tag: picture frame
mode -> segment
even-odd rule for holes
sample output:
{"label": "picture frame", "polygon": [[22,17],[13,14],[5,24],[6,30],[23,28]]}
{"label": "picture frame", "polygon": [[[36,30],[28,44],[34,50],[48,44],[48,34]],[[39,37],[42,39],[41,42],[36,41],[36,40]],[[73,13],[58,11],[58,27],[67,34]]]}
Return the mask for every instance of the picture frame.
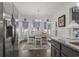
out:
{"label": "picture frame", "polygon": [[61,27],[65,27],[65,21],[66,15],[63,15],[59,17],[58,20],[58,26]]}

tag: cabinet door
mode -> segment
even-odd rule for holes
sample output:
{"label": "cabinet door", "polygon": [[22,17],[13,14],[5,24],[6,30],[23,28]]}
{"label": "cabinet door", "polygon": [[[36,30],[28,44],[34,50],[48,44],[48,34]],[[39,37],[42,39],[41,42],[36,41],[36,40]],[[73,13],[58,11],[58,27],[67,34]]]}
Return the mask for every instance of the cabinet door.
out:
{"label": "cabinet door", "polygon": [[60,49],[60,43],[54,40],[53,39],[51,45],[58,49],[59,51]]}
{"label": "cabinet door", "polygon": [[56,49],[56,48],[52,46],[51,49],[51,56],[54,57],[60,57],[60,51]]}
{"label": "cabinet door", "polygon": [[5,13],[11,16],[13,12],[13,4],[9,2],[4,2],[3,5],[4,10],[3,8],[4,13]]}
{"label": "cabinet door", "polygon": [[72,49],[72,48],[65,45],[62,45],[61,48],[61,52],[68,56],[69,57],[78,57],[79,56],[79,52],[77,52],[77,51]]}
{"label": "cabinet door", "polygon": [[53,46],[51,48],[51,56],[54,57],[55,57],[55,50]]}
{"label": "cabinet door", "polygon": [[54,50],[55,54],[55,56],[58,57],[60,57],[60,51],[55,48],[55,52]]}
{"label": "cabinet door", "polygon": [[69,57],[67,56],[62,53],[61,52],[61,57]]}

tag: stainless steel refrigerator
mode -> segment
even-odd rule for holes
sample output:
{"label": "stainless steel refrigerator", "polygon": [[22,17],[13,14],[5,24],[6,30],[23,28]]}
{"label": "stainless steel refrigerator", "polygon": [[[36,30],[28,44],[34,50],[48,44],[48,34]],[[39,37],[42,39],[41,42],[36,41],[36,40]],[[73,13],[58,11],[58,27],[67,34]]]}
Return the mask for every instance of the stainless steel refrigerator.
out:
{"label": "stainless steel refrigerator", "polygon": [[[16,27],[14,15],[9,15],[12,17],[8,18],[12,20],[10,21],[7,20],[8,17],[4,17],[7,16],[7,15],[4,16],[5,10],[4,12],[5,7],[3,7],[7,5],[3,5],[4,3],[5,2],[0,2],[0,57],[17,57],[18,55],[18,40],[17,42],[18,39],[16,37]],[[7,24],[12,23],[9,25]]]}
{"label": "stainless steel refrigerator", "polygon": [[[4,54],[5,57],[17,57],[18,55],[18,43],[17,45],[18,42],[16,38],[16,28],[15,21],[12,20],[15,20],[12,15],[11,21],[9,21],[4,18],[4,43],[3,41]],[[10,23],[10,24],[9,25],[9,23]],[[13,24],[12,25],[12,23],[13,23]]]}

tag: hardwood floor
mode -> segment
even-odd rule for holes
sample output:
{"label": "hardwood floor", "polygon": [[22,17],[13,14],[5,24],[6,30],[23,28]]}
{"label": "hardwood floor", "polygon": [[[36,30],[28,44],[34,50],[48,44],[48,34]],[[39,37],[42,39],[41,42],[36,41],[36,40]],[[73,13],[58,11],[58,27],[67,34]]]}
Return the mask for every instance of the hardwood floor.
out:
{"label": "hardwood floor", "polygon": [[19,48],[19,57],[51,57],[51,50],[50,49],[46,50],[45,49],[43,50],[29,50],[25,49],[25,43],[22,43]]}
{"label": "hardwood floor", "polygon": [[28,50],[30,51],[26,50],[24,51],[19,51],[19,57],[51,57],[50,54],[52,53],[48,52],[48,50]]}
{"label": "hardwood floor", "polygon": [[30,56],[35,57],[43,57],[47,56],[47,50],[29,50]]}

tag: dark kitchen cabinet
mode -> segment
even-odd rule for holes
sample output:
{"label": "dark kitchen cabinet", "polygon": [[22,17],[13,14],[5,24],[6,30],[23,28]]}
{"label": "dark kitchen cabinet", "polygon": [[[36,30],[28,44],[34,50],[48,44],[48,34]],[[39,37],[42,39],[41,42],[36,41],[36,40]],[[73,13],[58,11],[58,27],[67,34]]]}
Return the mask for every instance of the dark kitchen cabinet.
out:
{"label": "dark kitchen cabinet", "polygon": [[79,51],[76,50],[70,46],[63,43],[61,43],[53,39],[51,41],[51,57],[79,57]]}
{"label": "dark kitchen cabinet", "polygon": [[78,52],[70,47],[62,44],[61,47],[61,54],[62,52],[65,56],[70,57],[78,57],[79,56],[79,52]]}
{"label": "dark kitchen cabinet", "polygon": [[51,45],[51,56],[54,57],[60,57],[60,43],[59,43],[56,41],[52,40]]}
{"label": "dark kitchen cabinet", "polygon": [[[7,17],[11,19],[12,13],[14,17],[16,19],[18,19],[18,14],[19,14],[18,10],[15,5],[11,2],[10,3],[8,2],[4,2],[3,5],[3,9],[4,15],[5,13]],[[10,17],[7,16],[8,14],[9,16]]]}
{"label": "dark kitchen cabinet", "polygon": [[77,23],[79,24],[79,7],[77,6],[72,6],[74,7],[70,8],[70,22],[73,20]]}
{"label": "dark kitchen cabinet", "polygon": [[61,53],[61,57],[69,57],[65,55],[66,54]]}
{"label": "dark kitchen cabinet", "polygon": [[60,51],[56,49],[56,48],[52,46],[51,49],[51,56],[54,57],[60,57]]}
{"label": "dark kitchen cabinet", "polygon": [[51,56],[54,57],[55,57],[55,50],[53,46],[51,46]]}
{"label": "dark kitchen cabinet", "polygon": [[3,12],[9,15],[10,17],[12,15],[13,11],[13,3],[6,2],[8,3],[4,2],[3,5]]}

